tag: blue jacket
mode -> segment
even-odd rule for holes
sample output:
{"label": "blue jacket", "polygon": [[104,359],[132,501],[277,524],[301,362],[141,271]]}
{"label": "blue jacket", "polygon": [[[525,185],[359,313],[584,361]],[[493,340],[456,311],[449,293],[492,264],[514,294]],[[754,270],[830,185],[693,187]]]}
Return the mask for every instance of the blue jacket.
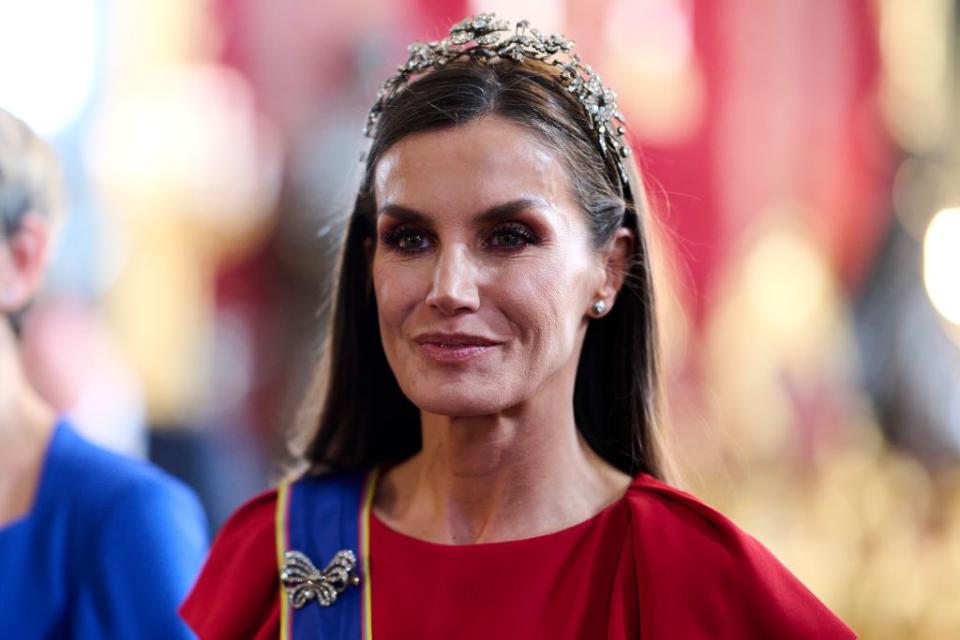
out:
{"label": "blue jacket", "polygon": [[0,637],[27,640],[53,638],[156,638],[173,639],[193,637],[176,612],[198,572],[207,547],[208,535],[204,513],[195,495],[186,486],[151,465],[119,456],[87,442],[62,419],[51,438],[32,509],[25,517],[0,529]]}

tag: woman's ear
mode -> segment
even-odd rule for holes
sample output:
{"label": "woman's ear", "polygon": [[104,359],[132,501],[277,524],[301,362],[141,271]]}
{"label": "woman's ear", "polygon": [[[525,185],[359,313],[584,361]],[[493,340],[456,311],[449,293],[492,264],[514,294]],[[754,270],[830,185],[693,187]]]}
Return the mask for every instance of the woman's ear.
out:
{"label": "woman's ear", "polygon": [[38,214],[28,213],[20,222],[15,231],[0,241],[0,312],[11,313],[20,310],[33,298],[40,286],[47,261],[50,237],[50,227],[46,219]]}
{"label": "woman's ear", "polygon": [[605,281],[599,296],[606,302],[607,309],[611,307],[616,296],[623,285],[632,264],[635,248],[636,239],[632,230],[622,226],[615,233],[604,253]]}

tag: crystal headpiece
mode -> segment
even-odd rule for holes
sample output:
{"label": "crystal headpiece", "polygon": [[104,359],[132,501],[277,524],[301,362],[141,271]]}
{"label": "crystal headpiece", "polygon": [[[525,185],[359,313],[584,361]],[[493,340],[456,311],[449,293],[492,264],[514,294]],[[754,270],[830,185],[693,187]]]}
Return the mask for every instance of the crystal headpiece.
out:
{"label": "crystal headpiece", "polygon": [[517,23],[512,32],[508,22],[491,12],[467,18],[453,26],[447,38],[429,43],[416,42],[410,45],[408,61],[398,67],[398,74],[389,78],[383,83],[369,112],[364,132],[367,136],[372,137],[383,110],[390,101],[405,89],[413,76],[456,60],[465,56],[488,64],[500,59],[511,59],[519,63],[525,58],[537,60],[559,68],[559,82],[577,98],[584,108],[590,125],[603,155],[614,162],[624,186],[629,183],[623,159],[630,155],[630,149],[624,140],[624,117],[617,107],[615,91],[603,86],[600,79],[588,65],[582,64],[577,54],[570,54],[574,43],[561,34],[545,35],[530,26],[526,20]]}

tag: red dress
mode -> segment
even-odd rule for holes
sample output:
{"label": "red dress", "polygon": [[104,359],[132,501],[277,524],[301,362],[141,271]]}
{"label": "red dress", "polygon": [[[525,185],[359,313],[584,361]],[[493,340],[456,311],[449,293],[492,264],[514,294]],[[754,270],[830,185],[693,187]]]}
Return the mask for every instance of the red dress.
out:
{"label": "red dress", "polygon": [[[757,541],[692,496],[641,473],[621,499],[590,519],[558,532],[518,541],[465,545],[444,545],[422,541],[394,531],[371,515],[369,568],[372,591],[373,636],[376,640],[504,638],[716,639],[771,638],[852,638],[856,635],[814,596]],[[207,564],[180,612],[202,640],[221,638],[278,638],[279,600],[274,531],[275,490],[253,499],[234,514],[214,543]]]}

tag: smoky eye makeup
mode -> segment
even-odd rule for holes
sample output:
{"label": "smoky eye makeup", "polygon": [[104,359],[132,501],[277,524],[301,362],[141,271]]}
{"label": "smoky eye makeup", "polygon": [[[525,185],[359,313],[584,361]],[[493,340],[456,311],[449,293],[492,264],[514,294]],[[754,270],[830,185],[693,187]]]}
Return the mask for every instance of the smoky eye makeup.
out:
{"label": "smoky eye makeup", "polygon": [[387,247],[402,254],[415,254],[430,248],[432,241],[430,234],[424,229],[405,223],[400,223],[388,226],[378,234],[380,242]]}
{"label": "smoky eye makeup", "polygon": [[[496,225],[488,230],[484,231],[479,243],[484,249],[508,253],[521,250],[527,246],[539,244],[543,241],[529,226],[518,222],[504,222]],[[385,246],[401,254],[415,254],[432,248],[434,241],[430,233],[420,228],[410,225],[401,223],[382,231],[379,235],[380,242]]]}
{"label": "smoky eye makeup", "polygon": [[484,242],[485,246],[492,249],[508,251],[513,251],[521,249],[525,246],[539,244],[542,239],[527,225],[519,222],[511,221],[497,224],[487,233]]}
{"label": "smoky eye makeup", "polygon": [[[553,225],[539,209],[540,200],[519,199],[494,207],[473,218],[471,224],[475,225],[475,244],[481,250],[493,253],[508,254],[518,253],[529,247],[546,243],[553,233]],[[398,254],[411,256],[431,250],[440,242],[437,232],[429,218],[415,210],[397,204],[387,204],[380,212],[376,237],[381,247]]]}

